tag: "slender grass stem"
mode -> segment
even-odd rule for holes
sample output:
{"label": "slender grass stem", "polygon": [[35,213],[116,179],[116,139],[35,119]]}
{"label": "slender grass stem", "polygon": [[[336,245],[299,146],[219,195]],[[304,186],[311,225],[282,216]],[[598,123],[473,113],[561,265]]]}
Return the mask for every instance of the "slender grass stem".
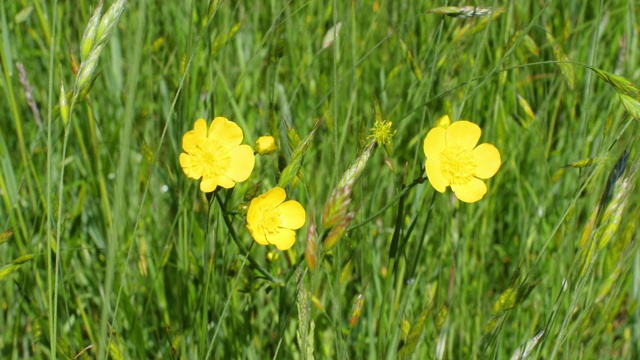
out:
{"label": "slender grass stem", "polygon": [[274,283],[279,286],[285,285],[280,279],[275,277],[269,272],[261,266],[258,262],[253,259],[248,250],[238,237],[230,218],[226,210],[225,205],[218,192],[216,191],[214,195],[219,205],[222,212],[222,216],[226,226],[232,239],[236,244],[242,253],[247,254],[247,258],[252,266],[266,278]]}

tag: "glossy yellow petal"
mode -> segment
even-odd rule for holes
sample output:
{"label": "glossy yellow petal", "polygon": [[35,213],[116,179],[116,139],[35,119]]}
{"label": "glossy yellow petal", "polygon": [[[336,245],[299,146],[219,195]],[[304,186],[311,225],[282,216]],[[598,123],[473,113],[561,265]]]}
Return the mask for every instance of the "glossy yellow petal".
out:
{"label": "glossy yellow petal", "polygon": [[198,145],[202,143],[202,142],[205,137],[200,137],[192,130],[185,133],[182,140],[182,146],[185,152],[190,153],[194,153],[198,151]]}
{"label": "glossy yellow petal", "polygon": [[423,143],[423,149],[426,156],[429,159],[437,160],[441,152],[445,149],[446,145],[446,129],[441,127],[437,127],[430,130],[425,139]]}
{"label": "glossy yellow petal", "polygon": [[242,130],[236,123],[232,122],[227,119],[223,117],[215,117],[210,126],[208,137],[211,139],[215,139],[226,146],[234,146],[238,145],[242,142],[243,136]]}
{"label": "glossy yellow petal", "polygon": [[267,241],[271,244],[276,245],[277,248],[281,250],[286,250],[290,248],[294,244],[296,239],[296,233],[292,230],[281,228],[279,231],[273,234],[267,234]]}
{"label": "glossy yellow petal", "polygon": [[280,213],[282,223],[281,227],[294,230],[301,228],[304,224],[306,220],[306,214],[305,210],[300,203],[294,200],[289,200],[279,205],[277,209]]}
{"label": "glossy yellow petal", "polygon": [[198,138],[205,138],[207,135],[207,124],[205,120],[201,118],[196,121],[194,125],[194,129],[191,133]]}
{"label": "glossy yellow petal", "polygon": [[211,178],[203,178],[200,184],[200,190],[205,193],[213,192],[217,187],[217,183],[215,179]]}
{"label": "glossy yellow petal", "polygon": [[[247,228],[249,231],[252,237],[258,244],[263,245],[268,245],[269,243],[266,238],[264,232],[261,231],[252,227],[251,222],[248,221]],[[247,218],[248,220],[249,218],[249,214]],[[254,217],[256,216],[254,213]]]}
{"label": "glossy yellow petal", "polygon": [[247,227],[252,228],[253,224],[257,224],[261,217],[260,214],[261,214],[261,210],[259,206],[256,206],[258,205],[260,200],[256,197],[257,198],[252,199],[249,205],[249,207],[247,211],[247,215],[246,219],[247,223]]}
{"label": "glossy yellow petal", "polygon": [[459,147],[467,150],[471,150],[475,147],[479,140],[481,135],[481,130],[479,126],[471,122],[462,120],[454,122],[446,129],[446,147]]}
{"label": "glossy yellow petal", "polygon": [[494,145],[487,143],[483,143],[474,149],[472,152],[477,162],[476,177],[483,179],[489,178],[495,175],[501,165],[501,156],[499,151]]}
{"label": "glossy yellow petal", "polygon": [[235,186],[235,181],[227,176],[223,175],[221,175],[217,177],[216,176],[215,180],[220,187],[228,189],[231,188]]}
{"label": "glossy yellow petal", "polygon": [[456,185],[452,184],[451,187],[455,194],[458,199],[464,202],[468,203],[472,203],[477,201],[481,199],[487,192],[487,186],[483,181],[476,178],[474,178],[466,184],[462,185]]}
{"label": "glossy yellow petal", "polygon": [[449,186],[449,182],[444,176],[441,170],[441,164],[439,160],[435,160],[427,159],[425,166],[428,179],[431,184],[437,191],[442,193],[445,192],[447,186]]}
{"label": "glossy yellow petal", "polygon": [[240,145],[230,150],[229,157],[230,155],[229,167],[225,173],[226,176],[237,182],[245,181],[250,175],[254,167],[255,161],[255,157],[253,151],[249,145]]}
{"label": "glossy yellow petal", "polygon": [[259,196],[261,202],[261,206],[268,205],[272,205],[270,206],[276,207],[282,203],[283,203],[286,197],[286,192],[282,188],[278,187],[274,187],[265,194]]}
{"label": "glossy yellow petal", "polygon": [[198,180],[202,175],[199,168],[193,164],[193,158],[189,155],[185,153],[181,153],[179,157],[180,164],[185,174],[188,177],[192,179]]}

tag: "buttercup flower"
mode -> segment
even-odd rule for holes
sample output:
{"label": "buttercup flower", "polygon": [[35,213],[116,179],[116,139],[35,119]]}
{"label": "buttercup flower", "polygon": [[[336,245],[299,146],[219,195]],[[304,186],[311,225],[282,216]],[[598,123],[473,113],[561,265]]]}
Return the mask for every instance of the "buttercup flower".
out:
{"label": "buttercup flower", "polygon": [[265,245],[273,244],[280,250],[287,250],[294,244],[296,237],[295,231],[304,225],[306,218],[306,214],[304,209],[297,201],[291,200],[285,201],[286,195],[285,191],[281,187],[276,187],[263,194],[253,199],[250,204],[247,215],[247,227],[253,238],[258,244]]}
{"label": "buttercup flower", "polygon": [[438,126],[430,130],[424,141],[423,147],[426,158],[426,171],[429,181],[437,191],[443,193],[449,185],[459,200],[470,203],[480,200],[487,193],[487,187],[481,179],[487,179],[495,175],[501,164],[501,157],[497,148],[490,143],[483,143],[476,147],[481,134],[480,127],[468,121],[457,121],[446,127]]}
{"label": "buttercup flower", "polygon": [[267,155],[273,153],[276,149],[275,139],[271,136],[261,136],[255,141],[254,149],[258,154],[263,155]]}
{"label": "buttercup flower", "polygon": [[199,119],[195,122],[194,129],[187,132],[183,135],[182,147],[186,153],[181,153],[179,158],[181,167],[186,175],[190,178],[197,180],[201,178],[200,189],[204,192],[212,192],[219,186],[225,188],[233,188],[237,182],[245,181],[252,172],[255,162],[255,158],[252,148],[248,145],[241,145],[243,137],[242,129],[236,124],[223,117],[215,117],[207,132],[207,122],[203,119]]}

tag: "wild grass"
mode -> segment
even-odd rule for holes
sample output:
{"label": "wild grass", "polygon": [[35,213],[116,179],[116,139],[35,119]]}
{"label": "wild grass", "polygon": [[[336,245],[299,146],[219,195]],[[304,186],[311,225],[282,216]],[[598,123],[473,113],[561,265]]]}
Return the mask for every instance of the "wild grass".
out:
{"label": "wild grass", "polygon": [[[640,100],[636,84],[640,78],[638,4],[634,0],[443,3],[428,1],[238,1],[105,1],[99,16],[109,17],[112,32],[87,44],[98,1],[1,0],[0,161],[0,358],[46,358],[160,358],[341,359],[636,358],[640,356],[640,254],[638,249],[637,140]],[[482,127],[481,141],[494,144],[502,154],[502,165],[483,200],[470,204],[457,201],[451,190],[438,194],[425,178],[422,143],[427,133],[445,113],[455,120],[467,119]],[[200,117],[210,122],[215,116],[225,116],[242,127],[246,145],[262,135],[273,135],[279,142],[276,154],[258,157],[250,179],[209,196],[181,171],[182,137]],[[255,245],[245,226],[242,208],[246,193],[262,194],[279,183],[306,208],[307,220],[290,251]],[[393,122],[392,148],[367,147],[376,118]],[[333,223],[324,218],[325,212],[338,216]]]}

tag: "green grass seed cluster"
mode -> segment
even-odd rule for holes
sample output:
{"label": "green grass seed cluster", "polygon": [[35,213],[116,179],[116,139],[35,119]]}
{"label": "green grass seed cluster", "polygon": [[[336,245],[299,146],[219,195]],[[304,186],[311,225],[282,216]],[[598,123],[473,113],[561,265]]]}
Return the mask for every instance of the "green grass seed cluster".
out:
{"label": "green grass seed cluster", "polygon": [[0,359],[466,359],[634,359],[640,357],[640,250],[638,246],[638,141],[640,58],[640,7],[634,0],[459,3],[424,1],[162,1],[146,0],[0,1],[0,114],[0,324]]}

